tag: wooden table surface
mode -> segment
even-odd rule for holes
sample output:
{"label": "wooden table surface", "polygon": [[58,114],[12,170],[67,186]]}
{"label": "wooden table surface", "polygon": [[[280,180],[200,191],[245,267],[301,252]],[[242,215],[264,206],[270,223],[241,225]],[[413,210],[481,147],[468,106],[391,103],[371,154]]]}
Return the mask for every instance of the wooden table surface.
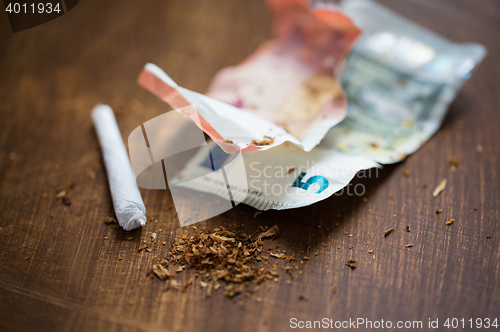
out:
{"label": "wooden table surface", "polygon": [[[344,195],[331,198],[308,207],[284,211],[268,211],[254,218],[255,209],[242,205],[197,226],[215,227],[236,222],[252,233],[259,225],[278,225],[282,235],[272,243],[296,256],[311,255],[311,259],[300,265],[303,272],[287,285],[288,276],[282,272],[280,282],[266,282],[259,293],[262,303],[242,296],[230,300],[220,293],[207,298],[198,284],[185,292],[164,291],[165,283],[145,276],[149,267],[168,251],[159,242],[152,252],[136,251],[142,240],[163,228],[158,240],[168,242],[192,230],[180,228],[174,211],[161,209],[173,202],[168,191],[142,190],[149,217],[156,216],[159,222],[150,222],[142,229],[128,233],[102,222],[113,210],[100,152],[90,118],[90,111],[99,101],[111,105],[116,110],[120,129],[124,137],[143,122],[168,110],[167,106],[135,83],[145,62],[158,64],[182,86],[202,93],[215,73],[221,68],[238,63],[270,36],[270,19],[263,1],[196,0],[100,1],[81,1],[70,13],[43,25],[12,35],[5,14],[0,14],[0,331],[278,331],[290,329],[290,319],[307,320],[333,319],[340,321],[359,318],[396,321],[421,320],[426,328],[428,319],[465,318],[500,318],[500,228],[499,224],[500,118],[500,2],[496,0],[389,0],[381,1],[396,11],[456,42],[482,42],[490,52],[452,104],[442,127],[428,143],[402,163],[382,168],[376,178],[355,180],[366,186],[367,194],[362,197]],[[75,183],[69,194],[72,206],[65,206],[55,194],[58,187]],[[445,191],[437,198],[432,197],[433,188],[445,177],[449,181]],[[448,158],[454,154],[460,159],[456,172],[449,171]],[[354,271],[344,264],[351,258],[359,262]],[[384,239],[384,230],[395,228],[396,232]],[[483,154],[476,153],[477,143],[483,146]],[[444,225],[451,217],[457,221],[451,226]],[[411,172],[410,178],[403,175],[404,168]]]}

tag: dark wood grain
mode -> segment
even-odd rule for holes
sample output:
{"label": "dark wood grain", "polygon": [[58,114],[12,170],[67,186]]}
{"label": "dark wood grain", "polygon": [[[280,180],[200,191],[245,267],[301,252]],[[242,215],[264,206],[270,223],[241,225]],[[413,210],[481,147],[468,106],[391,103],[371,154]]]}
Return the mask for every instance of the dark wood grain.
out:
{"label": "dark wood grain", "polygon": [[[90,0],[81,2],[70,13],[41,26],[14,34],[10,33],[5,14],[1,13],[0,91],[0,331],[257,331],[287,331],[292,316],[302,320],[365,318],[372,320],[419,320],[455,318],[500,318],[500,228],[499,221],[500,93],[500,2],[483,0],[386,0],[382,3],[456,42],[477,41],[487,46],[489,54],[454,101],[442,127],[432,139],[403,163],[384,167],[375,178],[354,180],[366,186],[366,196],[335,196],[309,207],[285,211],[270,211],[253,218],[255,210],[243,205],[199,225],[213,227],[237,222],[252,232],[260,225],[278,225],[283,233],[274,243],[298,257],[308,254],[312,258],[300,265],[304,272],[287,285],[284,272],[279,283],[266,283],[260,293],[261,303],[246,298],[231,300],[219,294],[207,298],[199,286],[189,288],[186,293],[164,292],[164,283],[146,278],[145,271],[167,251],[160,243],[171,240],[188,231],[179,227],[175,212],[161,209],[172,202],[169,192],[148,190],[142,192],[149,215],[159,220],[129,234],[102,221],[113,212],[100,153],[90,119],[90,111],[98,102],[109,103],[119,115],[119,126],[124,137],[143,122],[167,110],[167,106],[134,83],[144,63],[153,62],[167,71],[180,85],[203,93],[212,77],[220,68],[238,63],[270,35],[268,12],[263,1],[104,1]],[[140,242],[162,229],[153,252],[136,252]],[[56,188],[75,183],[69,195],[73,205],[65,206],[55,196]],[[448,179],[447,188],[438,198],[431,198],[434,187],[444,178]],[[458,171],[451,173],[446,159],[453,154],[459,157]],[[355,271],[343,264],[352,257],[359,262]],[[384,239],[384,230],[393,227],[397,231]],[[476,152],[477,143],[484,147],[482,155]],[[451,226],[444,225],[451,217],[457,221]],[[412,172],[409,178],[402,174],[403,168]],[[335,295],[330,289],[335,284],[338,290]],[[302,294],[310,301],[298,301]]]}

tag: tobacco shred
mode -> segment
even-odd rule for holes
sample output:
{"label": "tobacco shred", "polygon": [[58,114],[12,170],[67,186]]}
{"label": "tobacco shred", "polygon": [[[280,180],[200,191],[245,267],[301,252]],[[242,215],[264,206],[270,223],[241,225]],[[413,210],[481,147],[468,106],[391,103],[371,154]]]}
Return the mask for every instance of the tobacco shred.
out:
{"label": "tobacco shred", "polygon": [[448,163],[451,165],[457,166],[459,162],[459,160],[457,156],[450,156],[448,159]]}
{"label": "tobacco shred", "polygon": [[166,269],[163,265],[159,264],[155,264],[152,268],[152,273],[161,280],[164,280],[168,278],[175,278],[176,276],[176,274]]}
{"label": "tobacco shred", "polygon": [[433,197],[437,197],[446,187],[447,180],[445,179],[443,179],[440,183],[435,189],[433,192]]}
{"label": "tobacco shred", "polygon": [[274,143],[275,138],[272,138],[268,136],[264,136],[263,140],[260,141],[252,140],[252,145],[257,146],[261,146],[270,145]]}
{"label": "tobacco shred", "polygon": [[410,171],[406,169],[405,168],[402,172],[405,177],[410,177],[411,175]]}
{"label": "tobacco shred", "polygon": [[174,208],[174,204],[172,202],[172,204],[165,206],[162,207],[162,210],[167,211],[168,211]]}
{"label": "tobacco shred", "polygon": [[183,293],[185,293],[187,289],[193,282],[193,278],[190,278],[184,286],[181,291]]}
{"label": "tobacco shred", "polygon": [[255,218],[259,215],[262,214],[262,211],[259,211],[255,212],[255,213],[253,217],[254,218]]}
{"label": "tobacco shred", "polygon": [[67,185],[63,187],[57,188],[56,192],[56,196],[57,198],[61,198],[62,203],[67,206],[69,206],[71,205],[71,201],[68,196],[69,191],[73,188],[74,184],[74,182],[72,182]]}
{"label": "tobacco shred", "polygon": [[396,231],[395,230],[394,228],[391,228],[387,230],[384,232],[384,237],[386,237],[392,233]]}
{"label": "tobacco shred", "polygon": [[351,259],[349,260],[344,264],[346,265],[350,267],[350,268],[354,270],[356,268],[357,262],[356,260]]}
{"label": "tobacco shred", "polygon": [[116,219],[112,217],[105,217],[104,219],[104,223],[107,224],[111,224],[116,223],[116,224],[118,223]]}
{"label": "tobacco shred", "polygon": [[258,235],[257,240],[257,242],[261,242],[262,239],[265,238],[271,237],[274,238],[279,235],[279,229],[277,225],[274,225],[274,226]]}
{"label": "tobacco shred", "polygon": [[458,157],[454,156],[452,156],[448,158],[448,162],[450,166],[450,170],[453,172],[455,172],[458,165],[459,161]]}
{"label": "tobacco shred", "polygon": [[66,196],[69,192],[74,186],[74,182],[72,182],[67,185],[66,186],[57,188],[56,193],[57,193],[57,197],[60,198]]}
{"label": "tobacco shred", "polygon": [[455,219],[452,219],[448,221],[447,220],[446,225],[450,225],[454,223]]}

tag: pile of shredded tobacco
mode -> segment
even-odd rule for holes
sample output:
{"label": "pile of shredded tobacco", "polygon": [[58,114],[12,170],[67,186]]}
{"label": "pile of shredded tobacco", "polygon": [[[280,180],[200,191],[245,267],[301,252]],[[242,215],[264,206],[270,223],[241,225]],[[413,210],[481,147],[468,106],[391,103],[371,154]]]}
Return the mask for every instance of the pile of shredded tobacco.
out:
{"label": "pile of shredded tobacco", "polygon": [[[248,298],[259,289],[258,285],[267,280],[279,281],[279,275],[277,267],[278,263],[281,259],[288,262],[296,260],[293,256],[287,255],[283,252],[279,253],[269,253],[272,257],[279,258],[273,263],[269,262],[269,257],[265,248],[263,240],[276,238],[279,234],[279,230],[276,225],[269,228],[260,226],[261,233],[252,236],[230,231],[223,227],[216,228],[213,230],[193,228],[195,232],[190,236],[182,235],[182,239],[171,241],[172,248],[166,256],[159,264],[155,264],[147,273],[150,277],[168,281],[167,290],[172,288],[179,289],[183,292],[196,281],[201,287],[206,289],[207,296],[211,295],[212,291],[223,289],[225,295],[231,298],[244,292]],[[176,280],[176,274],[185,270],[194,271],[194,279],[190,278],[184,285]],[[292,277],[292,266],[282,266],[283,270]],[[252,284],[256,286],[250,290]],[[274,249],[271,247],[266,250]]]}

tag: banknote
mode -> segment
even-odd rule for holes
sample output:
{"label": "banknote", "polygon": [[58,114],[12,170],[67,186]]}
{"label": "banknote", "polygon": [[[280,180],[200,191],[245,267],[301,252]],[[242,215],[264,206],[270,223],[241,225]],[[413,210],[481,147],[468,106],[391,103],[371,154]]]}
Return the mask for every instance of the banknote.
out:
{"label": "banknote", "polygon": [[413,23],[370,0],[345,0],[341,5],[343,11],[353,19],[355,23],[363,29],[363,34],[344,63],[341,78],[343,86],[348,98],[348,115],[346,119],[327,134],[321,145],[325,149],[334,149],[355,155],[362,155],[380,163],[386,164],[400,161],[423,145],[439,128],[449,107],[465,80],[469,78],[473,69],[486,56],[486,49],[478,43],[457,44],[443,38]]}
{"label": "banknote", "polygon": [[[363,29],[363,33],[342,66],[341,80],[348,99],[348,115],[341,123],[330,129],[320,144],[308,152],[287,143],[259,153],[252,152],[242,153],[248,180],[246,190],[238,190],[239,185],[230,187],[237,200],[261,210],[294,208],[312,204],[345,190],[353,177],[376,177],[380,165],[400,161],[423,145],[439,128],[450,104],[477,64],[484,58],[486,51],[482,44],[455,44],[413,23],[370,0],[347,0],[340,5],[345,14],[351,17],[355,23]],[[210,152],[199,152],[185,167],[192,174],[202,174],[204,161],[212,152],[215,156],[219,148],[212,144]],[[218,183],[207,177],[197,184],[197,190],[218,194],[226,190],[224,183]],[[364,186],[349,189],[352,195],[364,195]]]}
{"label": "banknote", "polygon": [[266,42],[239,65],[222,69],[213,79],[206,94],[241,108],[246,111],[272,121],[300,140],[308,140],[309,136],[322,137],[332,127],[346,116],[346,100],[335,74],[336,69],[353,44],[360,32],[347,16],[343,15],[334,4],[323,2],[310,2],[306,0],[267,0],[272,16],[274,39]]}
{"label": "banknote", "polygon": [[[269,150],[261,152],[253,151],[240,154],[241,161],[244,165],[246,178],[241,177],[241,169],[233,168],[226,168],[226,176],[230,181],[224,181],[218,173],[209,171],[217,171],[225,165],[225,160],[232,158],[231,154],[226,154],[219,146],[212,141],[209,145],[210,149],[199,150],[176,176],[172,182],[176,186],[217,195],[222,198],[227,198],[229,189],[231,200],[249,205],[259,210],[268,210],[272,209],[281,210],[306,206],[327,198],[343,190],[355,176],[361,178],[378,176],[378,164],[369,158],[347,154],[337,151],[324,149],[317,147],[308,153],[288,142]],[[364,186],[360,184],[348,189],[350,194],[362,196],[365,192]],[[184,181],[187,177],[191,181]],[[212,168],[211,164],[216,166]]]}

